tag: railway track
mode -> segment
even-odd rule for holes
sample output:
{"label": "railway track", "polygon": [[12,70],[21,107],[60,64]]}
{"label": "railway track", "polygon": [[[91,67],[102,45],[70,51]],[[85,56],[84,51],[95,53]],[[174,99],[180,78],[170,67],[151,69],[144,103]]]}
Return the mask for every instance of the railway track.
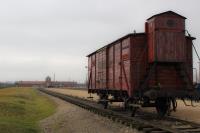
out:
{"label": "railway track", "polygon": [[101,105],[96,103],[96,102],[72,96],[62,94],[44,89],[39,89],[40,91],[53,96],[59,98],[76,105],[89,111],[108,118],[114,121],[136,129],[142,132],[147,133],[200,133],[200,125],[195,123],[177,119],[175,118],[170,117],[166,117],[161,119],[156,116],[158,115],[154,115],[150,113],[141,113],[137,114],[134,118],[130,116],[129,112],[120,110],[106,109],[104,109]]}

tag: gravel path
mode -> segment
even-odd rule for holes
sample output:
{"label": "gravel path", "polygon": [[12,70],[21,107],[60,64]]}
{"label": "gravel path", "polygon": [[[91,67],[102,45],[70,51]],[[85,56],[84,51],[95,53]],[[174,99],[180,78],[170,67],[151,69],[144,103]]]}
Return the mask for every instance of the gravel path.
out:
{"label": "gravel path", "polygon": [[57,98],[51,96],[47,96],[56,102],[57,106],[57,110],[55,114],[39,122],[43,133],[139,133],[133,129],[120,124],[114,122],[104,117],[102,117],[83,109],[79,107],[66,102]]}

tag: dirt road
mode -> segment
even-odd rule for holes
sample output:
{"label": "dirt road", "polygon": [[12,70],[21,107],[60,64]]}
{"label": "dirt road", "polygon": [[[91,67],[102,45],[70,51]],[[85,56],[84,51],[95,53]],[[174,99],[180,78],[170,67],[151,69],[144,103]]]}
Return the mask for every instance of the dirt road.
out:
{"label": "dirt road", "polygon": [[47,96],[56,102],[57,106],[57,110],[55,114],[41,121],[40,124],[43,133],[139,133],[133,129],[114,122],[104,117],[102,117],[90,112],[79,107],[66,102],[57,98],[51,96]]}

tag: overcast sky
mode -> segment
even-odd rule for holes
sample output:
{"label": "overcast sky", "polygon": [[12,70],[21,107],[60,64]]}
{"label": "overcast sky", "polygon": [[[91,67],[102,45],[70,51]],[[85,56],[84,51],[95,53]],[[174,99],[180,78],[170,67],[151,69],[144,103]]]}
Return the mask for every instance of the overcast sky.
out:
{"label": "overcast sky", "polygon": [[[144,32],[144,24],[147,18],[158,13],[170,10],[174,11],[188,18],[186,24],[187,28],[193,36],[198,38],[193,42],[200,51],[200,27],[199,29],[200,21],[200,0],[0,0],[0,81],[31,80],[43,80],[48,75],[52,76],[55,72],[57,80],[74,80],[82,82],[86,79],[86,70],[87,60],[86,55],[116,39],[135,30],[138,32]],[[196,57],[194,62],[197,62]]]}

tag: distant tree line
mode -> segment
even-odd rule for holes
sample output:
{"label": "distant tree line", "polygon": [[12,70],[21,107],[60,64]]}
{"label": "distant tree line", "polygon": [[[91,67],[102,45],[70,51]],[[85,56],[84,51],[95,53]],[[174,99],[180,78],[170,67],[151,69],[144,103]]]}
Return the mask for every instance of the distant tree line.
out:
{"label": "distant tree line", "polygon": [[15,85],[15,83],[5,82],[1,82],[0,85],[0,89],[5,88],[14,87]]}

